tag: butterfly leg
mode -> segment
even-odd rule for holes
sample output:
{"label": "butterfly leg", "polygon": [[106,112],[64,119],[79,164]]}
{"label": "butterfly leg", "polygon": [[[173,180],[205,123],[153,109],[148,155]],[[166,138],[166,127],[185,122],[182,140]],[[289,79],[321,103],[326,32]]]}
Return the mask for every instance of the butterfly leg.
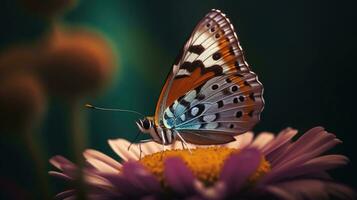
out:
{"label": "butterfly leg", "polygon": [[154,140],[152,139],[143,139],[145,140],[141,140],[138,142],[143,143],[150,142]]}
{"label": "butterfly leg", "polygon": [[187,142],[186,142],[180,134],[179,132],[175,131],[176,135],[180,138],[181,141],[183,146],[187,146],[186,147],[191,154],[192,154],[192,153],[189,147],[188,146]]}
{"label": "butterfly leg", "polygon": [[185,148],[183,141],[181,140],[182,149],[186,149]]}
{"label": "butterfly leg", "polygon": [[139,152],[140,150],[139,156],[139,160],[141,160],[142,156],[142,150],[141,145],[142,143],[140,141],[139,146]]}
{"label": "butterfly leg", "polygon": [[163,151],[162,151],[163,153],[166,149],[165,148],[166,139],[165,141],[164,132],[162,131],[160,131],[162,140],[162,145],[163,149],[162,147]]}
{"label": "butterfly leg", "polygon": [[143,139],[145,140],[140,140],[138,144],[139,146],[140,154],[139,157],[141,161],[142,151],[141,144],[144,143],[153,141],[153,139]]}
{"label": "butterfly leg", "polygon": [[[139,159],[140,160],[141,160],[142,152],[141,144],[144,143],[149,142],[154,140],[150,139],[146,139],[144,140],[140,140],[136,145],[140,146],[139,147],[140,152]],[[128,151],[129,151],[133,143],[131,143],[128,147]]]}

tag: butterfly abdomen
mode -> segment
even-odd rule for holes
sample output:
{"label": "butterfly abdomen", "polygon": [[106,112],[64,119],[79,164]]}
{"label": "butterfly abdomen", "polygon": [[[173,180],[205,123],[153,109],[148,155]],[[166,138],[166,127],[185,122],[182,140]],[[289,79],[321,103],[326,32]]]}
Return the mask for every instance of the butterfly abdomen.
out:
{"label": "butterfly abdomen", "polygon": [[159,125],[155,125],[152,127],[152,131],[151,129],[150,134],[154,141],[160,144],[164,144],[165,145],[173,143],[174,140],[175,142],[176,136],[172,130],[165,127],[163,127]]}

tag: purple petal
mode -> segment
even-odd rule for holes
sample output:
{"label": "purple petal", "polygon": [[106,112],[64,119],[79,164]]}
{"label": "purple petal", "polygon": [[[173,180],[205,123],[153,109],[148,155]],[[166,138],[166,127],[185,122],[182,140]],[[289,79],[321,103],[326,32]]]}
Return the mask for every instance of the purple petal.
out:
{"label": "purple petal", "polygon": [[149,194],[155,194],[161,192],[161,187],[157,179],[151,174],[146,170],[145,170],[143,166],[136,162],[132,162],[128,161],[123,166],[123,174],[115,174],[109,173],[100,174],[106,179],[111,182],[118,191],[125,196],[132,197],[138,197],[143,196]]}
{"label": "purple petal", "polygon": [[165,168],[164,175],[165,179],[172,190],[180,194],[185,195],[192,194],[194,191],[194,187],[193,185],[195,178],[192,172],[189,170],[181,159],[177,157],[173,157],[171,158],[167,158],[165,161]]}
{"label": "purple petal", "polygon": [[314,152],[315,156],[319,155],[328,149],[332,147],[337,144],[334,140],[335,136],[332,134],[327,133],[322,127],[316,127],[312,129],[311,129],[301,136],[297,141],[292,144],[288,151],[287,151],[283,154],[273,163],[271,163],[275,166],[283,165],[284,164],[289,160],[294,159],[299,156],[304,154]]}
{"label": "purple petal", "polygon": [[277,148],[273,151],[268,154],[267,153],[265,158],[270,162],[270,163],[272,167],[275,167],[275,163],[277,163],[277,161],[280,157],[286,153],[291,145],[291,144],[288,140],[286,143],[282,144]]}
{"label": "purple petal", "polygon": [[142,191],[126,179],[126,177],[122,175],[118,174],[114,174],[102,173],[104,174],[100,174],[105,178],[117,189],[119,193],[125,196],[138,196],[140,195]]}
{"label": "purple petal", "polygon": [[64,157],[62,156],[56,155],[58,156],[53,156],[49,161],[52,165],[61,170],[62,170],[62,166],[65,165],[70,166],[74,166],[76,165]]}
{"label": "purple petal", "polygon": [[311,179],[303,179],[301,180],[295,180],[267,186],[266,190],[274,194],[282,199],[306,200],[307,199],[330,199],[331,196],[335,197],[339,199],[354,199],[356,196],[355,192],[349,188],[343,185],[331,182]]}
{"label": "purple petal", "polygon": [[274,168],[274,163],[287,152],[287,150],[291,145],[291,140],[297,133],[297,131],[293,129],[289,128],[288,128],[278,133],[280,134],[265,147],[267,148],[263,148],[262,151],[266,158],[271,164]]}
{"label": "purple petal", "polygon": [[71,198],[69,197],[74,197],[76,193],[76,191],[72,189],[73,190],[67,190],[57,194],[55,197],[55,199],[61,200],[62,199]]}
{"label": "purple petal", "polygon": [[293,129],[289,128],[285,128],[287,129],[282,130],[275,139],[274,139],[262,149],[263,154],[267,156],[268,155],[274,151],[278,149],[283,145],[289,142],[297,133],[297,131]]}
{"label": "purple petal", "polygon": [[293,167],[301,165],[319,155],[327,149],[328,149],[337,144],[337,141],[335,140],[331,140],[333,141],[327,142],[327,143],[320,146],[320,147],[300,155],[295,155],[295,157],[290,160],[286,159],[287,160],[282,160],[280,164],[278,164],[274,167],[272,171],[282,171],[290,168]]}
{"label": "purple petal", "polygon": [[295,142],[289,147],[289,151],[287,151],[283,154],[280,155],[273,164],[274,165],[276,165],[278,163],[282,163],[282,161],[285,161],[291,158],[295,157],[296,153],[298,153],[302,149],[297,147],[301,144],[303,145],[302,147],[306,148],[306,146],[304,145],[311,144],[311,142],[314,142],[314,138],[316,138],[317,134],[325,130],[321,127],[316,127],[311,129],[304,134]]}
{"label": "purple petal", "polygon": [[322,180],[331,181],[333,180],[331,176],[326,172],[324,171],[319,171],[321,172],[307,173],[303,175],[300,175],[299,178],[304,179],[317,179]]}
{"label": "purple petal", "polygon": [[228,191],[238,192],[247,179],[256,171],[259,166],[260,162],[261,162],[262,156],[258,150],[253,148],[244,149],[238,154],[234,154],[228,158],[224,164],[222,171],[220,175],[220,180],[224,182],[227,187]]}
{"label": "purple petal", "polygon": [[289,178],[295,177],[303,175],[316,173],[335,168],[344,165],[348,162],[348,158],[344,156],[340,155],[325,155],[327,156],[323,156],[316,158],[315,158],[301,165],[296,165],[289,168],[285,168],[280,170],[274,170],[272,171],[263,178],[261,182],[266,183],[271,182],[269,183],[280,181],[284,179]]}
{"label": "purple petal", "polygon": [[70,177],[62,173],[54,171],[49,171],[49,173],[48,171],[49,175],[62,179],[66,181],[70,181],[74,180]]}
{"label": "purple petal", "polygon": [[199,181],[195,181],[194,185],[197,192],[200,195],[201,199],[205,199],[216,200],[224,199],[224,196],[225,198],[227,192],[226,188],[226,184],[221,181],[217,181],[213,186],[210,186],[206,187],[203,183]]}
{"label": "purple petal", "polygon": [[145,196],[139,199],[142,200],[159,200],[159,198],[157,196],[153,195],[149,195]]}
{"label": "purple petal", "polygon": [[63,174],[64,174],[69,177],[73,179],[74,179],[78,178],[79,172],[78,168],[74,165],[62,165],[61,168],[62,168]]}
{"label": "purple petal", "polygon": [[306,133],[294,143],[291,144],[287,151],[281,155],[278,159],[271,163],[274,170],[280,170],[294,166],[300,165],[315,157],[320,155],[327,150],[331,148],[342,141],[336,139],[334,135],[325,131],[321,127],[317,127],[310,130]]}
{"label": "purple petal", "polygon": [[128,180],[130,182],[137,187],[146,192],[153,193],[157,193],[161,192],[161,187],[159,182],[156,177],[146,170],[142,165],[137,162],[126,162],[123,166],[123,174]]}

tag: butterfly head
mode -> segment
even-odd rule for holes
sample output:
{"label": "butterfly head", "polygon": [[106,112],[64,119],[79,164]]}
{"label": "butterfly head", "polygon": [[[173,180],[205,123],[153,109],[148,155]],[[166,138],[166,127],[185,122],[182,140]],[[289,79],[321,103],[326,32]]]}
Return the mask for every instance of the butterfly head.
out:
{"label": "butterfly head", "polygon": [[150,133],[150,130],[154,127],[154,123],[152,118],[150,117],[146,117],[143,119],[141,119],[137,122],[136,123],[141,132],[146,133]]}

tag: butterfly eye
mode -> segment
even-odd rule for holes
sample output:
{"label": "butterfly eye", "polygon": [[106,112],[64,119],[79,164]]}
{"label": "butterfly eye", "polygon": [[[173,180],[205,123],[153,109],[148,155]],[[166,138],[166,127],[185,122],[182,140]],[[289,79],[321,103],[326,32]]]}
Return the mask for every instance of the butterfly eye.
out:
{"label": "butterfly eye", "polygon": [[217,40],[220,36],[221,35],[217,33],[216,35],[215,33],[215,38],[217,38]]}
{"label": "butterfly eye", "polygon": [[150,126],[150,121],[148,119],[144,119],[142,123],[144,129],[149,129],[151,125]]}

